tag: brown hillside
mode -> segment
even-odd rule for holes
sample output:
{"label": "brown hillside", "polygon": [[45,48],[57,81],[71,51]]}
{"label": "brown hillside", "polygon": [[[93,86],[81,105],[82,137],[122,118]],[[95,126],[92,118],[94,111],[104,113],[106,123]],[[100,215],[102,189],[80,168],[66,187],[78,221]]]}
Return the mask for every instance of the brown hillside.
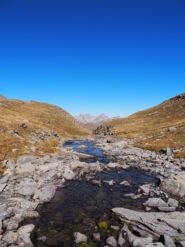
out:
{"label": "brown hillside", "polygon": [[65,111],[57,106],[48,104],[31,101],[27,102],[16,100],[7,100],[5,99],[0,101],[0,160],[7,158],[15,158],[23,154],[34,154],[41,155],[45,153],[52,153],[57,151],[56,147],[58,144],[59,138],[69,138],[82,137],[87,135],[88,133],[85,129],[78,124],[74,118]]}
{"label": "brown hillside", "polygon": [[6,96],[5,98],[4,96],[0,94],[0,101],[6,100]]}
{"label": "brown hillside", "polygon": [[165,147],[170,147],[175,149],[185,147],[185,94],[182,94],[162,103],[159,105],[144,111],[138,112],[126,118],[118,119],[113,120],[101,126],[96,130],[96,134],[100,134],[111,135],[115,137],[136,138],[136,146],[154,150],[159,150]]}

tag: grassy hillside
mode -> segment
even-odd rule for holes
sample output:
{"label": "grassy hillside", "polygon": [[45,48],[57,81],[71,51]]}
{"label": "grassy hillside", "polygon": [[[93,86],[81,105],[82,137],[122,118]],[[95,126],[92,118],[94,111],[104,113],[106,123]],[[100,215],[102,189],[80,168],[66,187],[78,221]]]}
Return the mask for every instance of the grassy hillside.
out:
{"label": "grassy hillside", "polygon": [[41,155],[47,153],[52,153],[57,151],[58,142],[60,138],[69,138],[82,137],[87,135],[88,133],[85,129],[78,124],[74,118],[65,111],[57,106],[48,104],[31,101],[27,102],[16,100],[8,100],[2,98],[0,102],[0,161],[9,158],[16,158],[20,155],[25,154],[32,154]]}
{"label": "grassy hillside", "polygon": [[96,134],[101,134],[110,135],[116,137],[135,138],[136,142],[136,146],[158,151],[162,148],[166,147],[170,147],[175,149],[182,148],[182,150],[179,150],[179,155],[184,155],[183,147],[185,147],[185,94],[182,94],[162,103],[159,105],[144,111],[138,112],[126,118],[119,119],[115,119],[101,126],[96,130]]}

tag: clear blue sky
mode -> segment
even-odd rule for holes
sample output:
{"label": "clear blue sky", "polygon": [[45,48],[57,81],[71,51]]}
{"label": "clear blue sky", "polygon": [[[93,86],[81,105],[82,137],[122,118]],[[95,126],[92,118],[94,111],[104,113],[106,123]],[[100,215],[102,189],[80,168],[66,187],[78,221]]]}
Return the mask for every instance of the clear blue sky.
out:
{"label": "clear blue sky", "polygon": [[0,0],[0,92],[8,97],[26,100],[34,100],[53,103],[59,105],[71,113],[89,112],[93,114],[98,114],[102,112],[111,116],[120,115],[127,115],[139,110],[155,105],[168,98],[185,91],[185,0],[67,0]]}

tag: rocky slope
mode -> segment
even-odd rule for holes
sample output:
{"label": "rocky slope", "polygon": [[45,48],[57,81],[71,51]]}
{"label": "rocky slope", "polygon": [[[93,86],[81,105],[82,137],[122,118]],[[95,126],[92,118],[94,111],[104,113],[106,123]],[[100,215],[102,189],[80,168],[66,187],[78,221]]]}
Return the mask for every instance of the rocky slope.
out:
{"label": "rocky slope", "polygon": [[136,142],[135,144],[136,146],[153,150],[158,151],[162,148],[166,147],[170,147],[177,150],[179,156],[185,156],[185,150],[184,152],[185,142],[185,94],[183,94],[166,101],[159,105],[144,111],[138,112],[126,118],[119,119],[115,119],[104,124],[99,127],[95,130],[95,134],[102,135],[117,137],[134,138]]}
{"label": "rocky slope", "polygon": [[72,116],[58,106],[32,101],[28,102],[17,100],[10,100],[3,97],[0,103],[0,112],[1,116],[0,121],[0,160],[10,157],[15,158],[22,154],[32,154],[41,155],[45,153],[51,153],[55,152],[58,145],[58,141],[62,138],[82,137],[88,135],[88,131],[83,128]]}

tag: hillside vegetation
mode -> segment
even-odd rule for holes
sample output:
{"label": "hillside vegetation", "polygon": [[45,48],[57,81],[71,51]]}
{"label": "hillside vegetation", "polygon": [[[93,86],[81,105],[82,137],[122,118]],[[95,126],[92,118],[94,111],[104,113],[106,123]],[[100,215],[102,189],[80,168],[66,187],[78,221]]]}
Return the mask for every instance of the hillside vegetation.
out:
{"label": "hillside vegetation", "polygon": [[87,130],[80,126],[74,118],[65,111],[57,106],[48,104],[31,101],[27,102],[16,100],[9,100],[2,97],[0,101],[0,161],[9,158],[16,158],[23,154],[27,154],[42,155],[46,153],[52,153],[57,152],[57,148],[60,138],[70,138],[83,137],[88,135]]}
{"label": "hillside vegetation", "polygon": [[102,125],[96,129],[95,133],[101,135],[106,135],[116,137],[134,138],[136,142],[135,143],[136,146],[153,150],[158,151],[162,148],[169,147],[177,149],[177,156],[185,156],[185,150],[184,152],[185,144],[185,94],[182,94],[164,102],[161,104],[152,108],[142,111],[136,113],[126,118],[116,119]]}

